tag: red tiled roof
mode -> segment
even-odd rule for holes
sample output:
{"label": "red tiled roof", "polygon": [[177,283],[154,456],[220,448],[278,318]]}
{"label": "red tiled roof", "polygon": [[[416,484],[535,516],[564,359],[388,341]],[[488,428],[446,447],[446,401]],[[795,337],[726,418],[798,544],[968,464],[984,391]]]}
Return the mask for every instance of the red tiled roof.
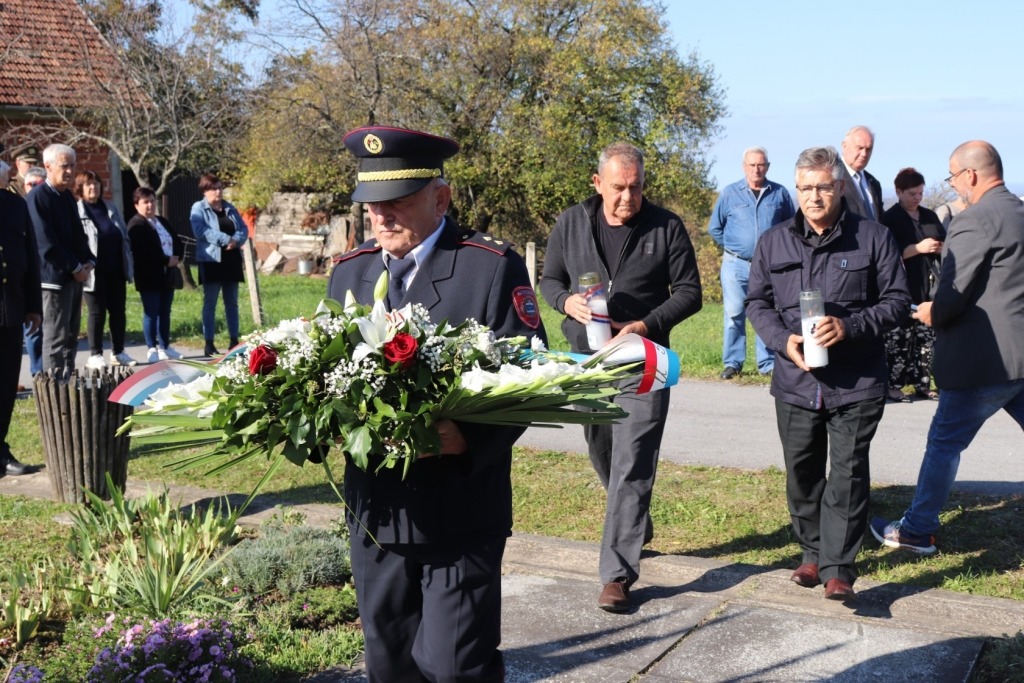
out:
{"label": "red tiled roof", "polygon": [[111,48],[74,0],[0,0],[0,106],[48,107],[85,105],[98,98],[97,80],[116,81],[123,80],[116,56]]}

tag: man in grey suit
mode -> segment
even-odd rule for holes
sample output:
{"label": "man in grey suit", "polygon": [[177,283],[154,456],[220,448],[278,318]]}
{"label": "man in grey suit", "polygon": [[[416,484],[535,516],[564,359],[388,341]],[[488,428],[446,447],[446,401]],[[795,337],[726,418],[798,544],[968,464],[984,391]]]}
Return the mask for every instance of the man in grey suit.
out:
{"label": "man in grey suit", "polygon": [[844,196],[847,201],[848,208],[857,214],[879,223],[881,217],[883,204],[881,185],[877,179],[865,170],[873,152],[874,142],[874,135],[870,129],[865,126],[855,126],[846,133],[842,142],[842,155],[845,167],[844,182]]}
{"label": "man in grey suit", "polygon": [[1024,204],[1004,186],[1002,161],[993,146],[983,141],[969,141],[957,147],[949,159],[949,183],[968,206],[951,222],[944,247],[940,281],[933,301],[920,304],[913,317],[935,328],[934,377],[941,391],[929,433],[913,501],[900,520],[890,522],[876,517],[870,524],[872,533],[883,545],[929,555],[936,551],[933,533],[939,529],[939,514],[955,481],[960,457],[986,420],[1002,408],[1024,428],[1024,354],[1019,351],[1024,332],[1024,250]]}

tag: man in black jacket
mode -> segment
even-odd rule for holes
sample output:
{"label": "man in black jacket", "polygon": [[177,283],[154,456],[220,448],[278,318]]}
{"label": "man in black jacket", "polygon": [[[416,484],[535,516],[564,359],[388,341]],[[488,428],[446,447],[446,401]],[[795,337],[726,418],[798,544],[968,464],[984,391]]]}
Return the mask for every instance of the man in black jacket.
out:
{"label": "man in black jacket", "polygon": [[[428,681],[503,682],[503,658],[500,651],[501,559],[512,525],[511,446],[524,430],[444,420],[437,423],[442,454],[418,458],[403,480],[400,468],[364,471],[346,457],[345,496],[351,539],[351,560],[364,636],[367,673],[371,682]],[[367,205],[375,237],[354,250],[335,259],[328,290],[330,297],[344,302],[348,291],[361,303],[372,303],[375,283],[385,270],[389,272],[388,307],[395,310],[413,302],[428,308],[433,321],[459,324],[470,318],[489,327],[497,337],[545,337],[527,268],[508,242],[458,227],[446,214],[452,193],[442,175],[442,162],[459,150],[454,141],[420,132],[377,126],[350,131],[344,144],[359,160],[358,184],[352,198]]]}
{"label": "man in black jacket", "polygon": [[76,167],[76,155],[74,149],[66,145],[52,144],[43,151],[43,158],[47,176],[46,182],[33,189],[26,198],[38,248],[43,296],[43,369],[74,369],[81,318],[83,286],[95,266],[95,257],[90,250],[85,232],[78,214],[77,204],[70,190]]}
{"label": "man in black jacket", "polygon": [[27,324],[30,333],[39,329],[42,308],[38,258],[33,231],[24,199],[12,193],[0,191],[0,474],[25,474],[29,469],[14,457],[6,440],[16,398],[22,358],[23,325]]}
{"label": "man in black jacket", "polygon": [[[910,298],[899,248],[887,227],[850,211],[843,195],[843,162],[831,146],[802,151],[796,163],[796,191],[800,208],[794,218],[768,230],[756,244],[745,310],[757,333],[776,354],[771,388],[787,472],[787,497],[794,531],[803,551],[803,561],[790,578],[800,586],[811,587],[825,581],[825,598],[840,600],[852,599],[856,570],[854,562],[868,524],[869,447],[884,409],[888,377],[883,335],[909,313]],[[825,302],[824,315],[814,329],[814,339],[829,351],[827,366],[810,368],[805,361],[801,328],[800,292],[819,289]],[[826,479],[826,463],[832,468]]]}
{"label": "man in black jacket", "polygon": [[[561,327],[574,352],[592,352],[587,343],[586,325],[593,317],[585,297],[576,293],[581,273],[597,272],[606,285],[608,312],[613,330],[620,334],[636,333],[668,348],[671,329],[702,308],[702,292],[694,251],[680,217],[643,199],[644,159],[641,150],[626,143],[615,143],[602,151],[593,181],[597,194],[561,214],[549,238],[540,285],[543,296],[553,308],[566,315]],[[584,427],[591,460],[608,495],[598,571],[603,585],[597,606],[609,612],[624,612],[630,609],[629,588],[638,579],[641,548],[653,535],[649,509],[670,394],[668,389],[637,396],[635,379],[615,400],[629,415],[617,425],[597,425]]]}

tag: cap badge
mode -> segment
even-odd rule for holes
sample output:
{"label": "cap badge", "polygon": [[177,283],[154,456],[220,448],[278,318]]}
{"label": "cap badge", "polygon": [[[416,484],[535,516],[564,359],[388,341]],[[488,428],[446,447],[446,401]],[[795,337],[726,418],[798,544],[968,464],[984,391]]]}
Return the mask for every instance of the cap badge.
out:
{"label": "cap badge", "polygon": [[372,154],[380,154],[383,150],[383,144],[380,138],[373,134],[369,134],[364,137],[363,143],[368,152]]}

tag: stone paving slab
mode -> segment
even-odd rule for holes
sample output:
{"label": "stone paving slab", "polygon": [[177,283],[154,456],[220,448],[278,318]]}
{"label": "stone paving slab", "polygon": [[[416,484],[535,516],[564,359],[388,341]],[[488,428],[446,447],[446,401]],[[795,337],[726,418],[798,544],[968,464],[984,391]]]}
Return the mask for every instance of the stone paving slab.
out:
{"label": "stone paving slab", "polygon": [[627,683],[670,650],[721,603],[714,596],[699,596],[682,599],[665,599],[664,591],[647,590],[629,614],[612,614],[596,608],[596,596],[592,582],[519,574],[507,574],[503,577],[502,648],[506,660],[506,683],[526,683],[537,681],[568,683],[598,681],[609,683]]}
{"label": "stone paving slab", "polygon": [[974,638],[950,637],[935,633],[887,626],[882,623],[861,619],[827,618],[733,603],[686,638],[640,680],[653,682],[690,681],[697,683],[756,681],[761,682],[827,681],[849,683],[865,681],[950,683],[967,681],[984,641]]}

